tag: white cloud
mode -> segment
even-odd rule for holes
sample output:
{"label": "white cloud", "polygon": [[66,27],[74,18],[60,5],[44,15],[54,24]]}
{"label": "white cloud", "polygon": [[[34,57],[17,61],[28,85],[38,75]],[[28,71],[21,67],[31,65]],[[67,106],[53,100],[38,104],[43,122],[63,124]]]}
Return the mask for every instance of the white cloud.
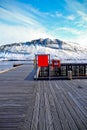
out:
{"label": "white cloud", "polygon": [[[50,33],[48,33],[48,32],[41,20],[44,20],[38,17],[43,17],[47,15],[47,14],[42,15],[42,13],[30,6],[29,10],[28,11],[30,12],[26,12],[26,11],[21,9],[20,7],[19,9],[20,5],[19,7],[11,6],[7,4],[7,9],[5,8],[1,8],[0,6],[0,19],[3,20],[4,20],[4,22],[0,22],[0,44],[3,44],[17,42],[26,41],[39,38],[44,38],[48,37],[50,38],[52,37]],[[25,6],[27,7],[26,4]]]}
{"label": "white cloud", "polygon": [[[5,10],[9,12],[10,15],[10,12],[13,16],[17,16],[15,15],[20,14],[26,17],[30,18],[34,20],[35,19],[37,21],[41,21],[43,19],[44,22],[44,18],[50,14],[47,12],[43,12],[39,11],[39,9],[33,7],[32,5],[20,2],[19,2],[16,0],[10,2],[10,5],[8,0],[7,1],[6,3],[5,1],[3,5],[4,9]],[[1,9],[1,11],[0,14],[2,11]]]}
{"label": "white cloud", "polygon": [[51,17],[50,16],[54,18],[59,18],[63,16],[63,14],[57,11],[53,12],[55,13],[45,13],[45,16]]}
{"label": "white cloud", "polygon": [[72,20],[75,20],[75,16],[74,15],[70,15],[66,17],[66,19],[74,21]]}
{"label": "white cloud", "polygon": [[77,34],[75,35],[82,33],[78,30],[73,28],[65,27],[61,27],[56,30],[58,30],[68,32],[75,34]]}
{"label": "white cloud", "polygon": [[[58,36],[60,36],[60,39],[61,39],[67,42],[67,41],[75,42],[75,43],[78,43],[82,45],[86,45],[87,46],[87,36],[86,35],[87,34],[87,30],[79,31],[78,29],[70,28],[69,27],[60,27],[60,28],[58,28],[55,30],[56,34],[58,34]],[[62,33],[63,34],[64,33],[64,35],[63,36],[59,34]],[[66,35],[65,34],[66,34]],[[75,35],[75,36],[74,36]],[[70,37],[69,37],[70,36]]]}
{"label": "white cloud", "polygon": [[[76,42],[82,45],[86,45],[87,47],[87,36],[85,34],[85,32],[83,35],[79,35],[75,40],[75,42]],[[87,35],[87,31],[86,33]]]}
{"label": "white cloud", "polygon": [[82,29],[85,25],[84,21],[77,20],[76,22],[75,20],[75,25],[78,27],[82,27]]}
{"label": "white cloud", "polygon": [[18,42],[29,41],[34,39],[43,38],[49,38],[47,37],[52,38],[52,37],[48,32],[47,34],[47,30],[44,28],[40,28],[36,29],[36,28],[29,27],[25,28],[27,27],[15,26],[17,27],[13,26],[10,26],[1,24],[0,27],[0,45],[10,43]]}
{"label": "white cloud", "polygon": [[16,12],[14,7],[11,11],[10,11],[6,9],[0,8],[0,18],[9,22],[12,21],[10,22],[17,23],[21,23],[25,25],[27,24],[30,25],[35,25],[39,26],[37,25],[41,26],[39,19],[37,20],[36,16],[35,18],[34,15],[32,13],[28,13],[28,14],[27,16],[26,12],[22,11],[24,10],[18,9],[16,7]]}
{"label": "white cloud", "polygon": [[[68,7],[67,5],[68,11],[73,11],[69,13],[72,14],[67,16],[60,12],[56,11],[54,13],[46,12],[40,12],[40,10],[32,7],[31,5],[27,5],[23,3],[17,2],[17,0],[13,0],[9,5],[8,0],[1,0],[4,2],[3,7],[4,8],[0,7],[0,20],[3,22],[0,22],[0,44],[11,43],[16,42],[29,41],[33,39],[42,38],[46,38],[48,37],[53,39],[54,38],[59,38],[59,37],[64,39],[64,38],[61,32],[63,31],[63,32],[68,34],[70,33],[76,35],[77,39],[74,39],[72,36],[72,41],[76,40],[77,42],[82,40],[83,38],[83,42],[87,43],[86,42],[86,32],[85,34],[87,27],[87,17],[86,13],[84,13],[82,6],[80,3],[74,0],[66,0]],[[79,28],[77,29],[74,27],[73,29],[73,25],[75,25],[79,27],[86,27],[86,28],[82,33],[81,30]],[[69,25],[66,23],[68,23],[70,22],[71,19],[71,22],[75,23],[75,24],[71,25]],[[68,27],[59,27],[62,25],[60,24],[66,25],[67,24],[67,26]],[[79,17],[77,23],[76,22],[77,16]],[[69,39],[69,37],[68,36],[65,35],[66,39],[68,37],[68,41]],[[15,5],[14,3],[15,1]],[[80,9],[81,7],[81,11]],[[76,12],[77,14],[75,14]],[[6,1],[8,2],[5,2]],[[51,25],[53,26],[50,26]]]}
{"label": "white cloud", "polygon": [[82,4],[80,1],[76,0],[65,0],[67,4],[67,7],[65,8],[69,8],[67,9],[73,12],[77,12],[77,10],[80,10],[85,11],[86,9],[85,5],[84,7],[84,1]]}
{"label": "white cloud", "polygon": [[81,15],[82,20],[87,22],[87,13],[85,13],[82,11],[78,10],[77,12],[79,15],[80,17]]}
{"label": "white cloud", "polygon": [[62,13],[61,13],[57,11],[56,10],[55,16],[59,17],[63,16]]}

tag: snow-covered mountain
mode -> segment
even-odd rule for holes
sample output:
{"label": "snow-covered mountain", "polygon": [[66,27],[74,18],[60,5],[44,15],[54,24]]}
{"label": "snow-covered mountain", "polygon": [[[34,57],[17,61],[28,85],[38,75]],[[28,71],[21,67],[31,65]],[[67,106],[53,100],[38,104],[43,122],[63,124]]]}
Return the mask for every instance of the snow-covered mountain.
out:
{"label": "snow-covered mountain", "polygon": [[62,61],[68,61],[68,62],[72,60],[72,61],[75,60],[73,61],[87,62],[87,47],[83,46],[82,46],[79,44],[68,42],[64,42],[60,40],[56,39],[52,40],[48,38],[44,39],[41,39],[33,40],[30,42],[21,43],[17,43],[6,45],[4,45],[0,46],[0,60],[27,60],[34,59],[36,53],[37,54],[50,54],[51,59],[60,59]]}

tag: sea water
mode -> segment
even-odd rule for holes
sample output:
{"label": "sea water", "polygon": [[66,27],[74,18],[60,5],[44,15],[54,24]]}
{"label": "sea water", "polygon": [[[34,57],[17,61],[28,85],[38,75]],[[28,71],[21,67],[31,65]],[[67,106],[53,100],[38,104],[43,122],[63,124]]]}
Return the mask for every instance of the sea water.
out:
{"label": "sea water", "polygon": [[0,61],[0,71],[7,70],[7,69],[11,69],[13,66],[13,61]]}
{"label": "sea water", "polygon": [[5,70],[13,68],[14,63],[15,64],[19,64],[23,63],[24,64],[29,64],[33,62],[29,61],[0,61],[0,72]]}

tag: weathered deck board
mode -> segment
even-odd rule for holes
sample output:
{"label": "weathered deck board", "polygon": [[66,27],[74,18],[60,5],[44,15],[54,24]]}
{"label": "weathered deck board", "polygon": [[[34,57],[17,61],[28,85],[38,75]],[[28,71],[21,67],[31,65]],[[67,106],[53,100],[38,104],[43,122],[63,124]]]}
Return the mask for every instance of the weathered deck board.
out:
{"label": "weathered deck board", "polygon": [[67,109],[65,98],[67,98],[63,95],[61,87],[58,83],[55,83],[55,87],[56,85],[55,90],[58,96],[58,99],[61,97],[60,103],[63,109],[64,115],[65,113],[65,117],[67,120],[67,122],[69,126],[70,130],[78,129],[70,113],[68,107]]}
{"label": "weathered deck board", "polygon": [[[63,91],[64,92],[63,95],[65,95],[66,98],[65,99],[66,99],[66,103],[67,103],[68,108],[71,113],[71,114],[76,123],[76,124],[77,125],[78,129],[85,129],[85,127],[87,128],[87,126],[86,125],[87,123],[86,122],[87,122],[87,118],[85,117],[85,115],[83,115],[82,111],[80,111],[79,107],[78,107],[78,104],[76,104],[76,102],[73,101],[73,99],[70,97],[69,93],[71,92],[72,93],[74,92],[74,89],[73,88],[71,88],[71,86],[69,84],[66,84],[67,81],[64,81],[65,84],[65,86],[63,86],[64,88]],[[63,85],[61,84],[61,86]],[[67,91],[65,91],[66,89]],[[76,93],[77,96],[77,93]],[[74,98],[75,98],[75,97]],[[85,125],[85,126],[84,125]]]}
{"label": "weathered deck board", "polygon": [[45,86],[46,88],[47,93],[50,106],[50,109],[52,117],[53,126],[55,130],[57,129],[58,130],[62,130],[62,126],[59,116],[58,112],[55,101],[53,97],[53,95],[50,88],[48,90],[49,82],[44,83],[47,85]]}
{"label": "weathered deck board", "polygon": [[38,120],[39,116],[39,112],[40,98],[40,86],[38,81],[38,83],[36,95],[35,103],[33,112],[33,116],[31,124],[31,130],[38,130],[38,122],[39,118]]}
{"label": "weathered deck board", "polygon": [[86,79],[78,80],[41,80],[33,80],[33,77],[34,71],[32,71],[33,67],[32,65],[24,65],[20,67],[18,67],[5,73],[0,74],[0,130],[87,130],[87,81]]}
{"label": "weathered deck board", "polygon": [[42,84],[39,80],[40,88],[40,105],[39,112],[39,116],[38,129],[41,130],[46,130],[46,126],[45,113],[45,104],[44,91],[44,84]]}
{"label": "weathered deck board", "polygon": [[[45,113],[46,119],[45,117],[46,121],[46,129],[49,130],[53,130],[53,125],[52,118],[51,114],[50,107],[48,99],[48,95],[46,89],[43,89],[46,91],[44,91],[45,105]],[[44,82],[45,82],[45,81],[44,80]],[[44,87],[45,87],[45,86],[44,85]],[[46,85],[46,87],[47,87],[47,86]]]}

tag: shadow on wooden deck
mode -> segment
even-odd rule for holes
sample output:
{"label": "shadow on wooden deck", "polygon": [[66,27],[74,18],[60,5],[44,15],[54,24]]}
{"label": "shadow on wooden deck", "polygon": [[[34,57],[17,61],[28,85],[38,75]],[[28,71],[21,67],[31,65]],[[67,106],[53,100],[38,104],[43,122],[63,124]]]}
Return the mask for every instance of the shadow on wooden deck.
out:
{"label": "shadow on wooden deck", "polygon": [[23,80],[33,81],[34,80],[34,76],[36,72],[36,69],[33,69],[30,73],[29,71],[29,75],[27,75],[27,77]]}

